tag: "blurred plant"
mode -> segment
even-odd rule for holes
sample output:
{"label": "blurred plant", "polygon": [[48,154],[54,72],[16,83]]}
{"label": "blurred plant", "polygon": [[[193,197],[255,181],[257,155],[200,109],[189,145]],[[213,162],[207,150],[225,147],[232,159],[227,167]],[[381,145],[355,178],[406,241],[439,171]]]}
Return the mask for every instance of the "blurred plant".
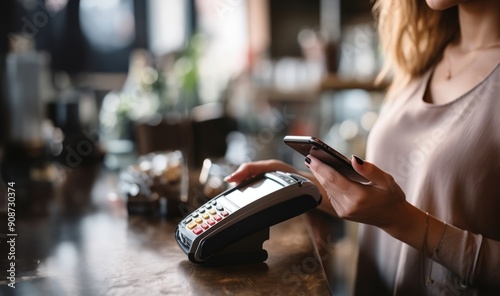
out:
{"label": "blurred plant", "polygon": [[177,54],[175,62],[168,65],[153,66],[148,52],[140,50],[132,55],[127,80],[122,90],[111,92],[105,97],[101,108],[100,121],[103,131],[113,138],[130,138],[130,124],[135,121],[145,121],[155,124],[165,117],[171,116],[186,115],[191,108],[199,104],[198,87],[199,80],[198,63],[203,44],[203,39],[201,35],[194,35],[188,43],[185,50]]}
{"label": "blurred plant", "polygon": [[204,42],[203,36],[195,33],[189,41],[185,51],[181,53],[181,56],[176,61],[173,68],[173,72],[177,79],[178,80],[181,92],[181,101],[184,108],[189,109],[199,104],[198,88],[199,82],[199,72],[198,68],[200,56],[203,48]]}

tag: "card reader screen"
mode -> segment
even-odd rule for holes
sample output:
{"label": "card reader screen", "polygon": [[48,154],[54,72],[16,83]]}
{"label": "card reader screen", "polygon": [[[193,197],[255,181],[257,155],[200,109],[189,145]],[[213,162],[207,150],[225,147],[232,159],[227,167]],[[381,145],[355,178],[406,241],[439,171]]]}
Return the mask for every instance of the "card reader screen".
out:
{"label": "card reader screen", "polygon": [[270,179],[261,179],[251,183],[244,187],[235,190],[231,192],[227,195],[225,197],[229,200],[237,205],[241,208],[277,190],[278,190],[284,187],[280,184]]}

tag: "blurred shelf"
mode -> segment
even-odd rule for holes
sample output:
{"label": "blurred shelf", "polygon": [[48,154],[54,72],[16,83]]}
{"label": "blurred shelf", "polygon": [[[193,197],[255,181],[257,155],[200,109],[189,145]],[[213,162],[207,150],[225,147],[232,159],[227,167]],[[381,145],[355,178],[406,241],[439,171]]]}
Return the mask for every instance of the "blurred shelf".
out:
{"label": "blurred shelf", "polygon": [[127,78],[127,73],[104,73],[93,72],[89,73],[82,73],[78,74],[73,77],[74,83],[77,87],[87,87],[96,90],[101,91],[118,90],[122,88]]}
{"label": "blurred shelf", "polygon": [[257,96],[262,99],[278,102],[281,101],[300,103],[304,103],[313,102],[317,101],[319,94],[318,88],[303,89],[291,90],[282,90],[278,88],[270,87],[264,88],[257,88]]}
{"label": "blurred shelf", "polygon": [[282,101],[300,103],[305,103],[317,101],[321,93],[327,91],[337,91],[359,89],[369,91],[385,92],[388,88],[391,82],[386,80],[376,84],[374,80],[355,80],[341,77],[334,75],[329,75],[321,82],[319,86],[305,89],[289,90],[283,90],[273,87],[257,88],[257,93],[259,98],[271,101]]}
{"label": "blurred shelf", "polygon": [[320,86],[320,91],[342,90],[359,89],[370,91],[386,91],[390,84],[390,81],[383,81],[380,83],[376,83],[372,80],[356,80],[343,78],[336,75],[328,75],[322,82]]}

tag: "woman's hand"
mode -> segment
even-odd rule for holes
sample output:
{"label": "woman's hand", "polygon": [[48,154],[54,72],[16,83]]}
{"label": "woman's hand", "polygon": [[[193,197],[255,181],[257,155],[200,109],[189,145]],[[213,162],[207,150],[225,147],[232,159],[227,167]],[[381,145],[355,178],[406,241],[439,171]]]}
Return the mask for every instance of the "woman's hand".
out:
{"label": "woman's hand", "polygon": [[291,173],[299,174],[313,182],[317,185],[323,197],[319,209],[333,216],[337,216],[332,207],[328,201],[325,197],[326,193],[322,186],[319,183],[311,172],[299,171],[292,166],[288,164],[278,160],[262,160],[243,164],[234,172],[223,180],[230,182],[238,184],[248,178],[264,173],[272,171],[281,171]]}
{"label": "woman's hand", "polygon": [[297,170],[290,165],[278,160],[261,160],[263,161],[258,161],[241,164],[238,169],[230,175],[223,179],[227,182],[233,182],[238,184],[247,179],[254,176],[264,173],[274,171],[280,171],[293,173],[297,173]]}
{"label": "woman's hand", "polygon": [[352,165],[356,171],[370,181],[369,185],[364,185],[350,180],[332,168],[311,155],[306,158],[306,164],[324,189],[331,204],[335,210],[338,216],[345,219],[372,225],[379,227],[387,231],[392,227],[398,224],[404,218],[404,214],[408,207],[404,194],[400,187],[396,184],[392,176],[381,170],[371,163],[365,162],[358,158],[358,162],[353,155],[351,161]]}

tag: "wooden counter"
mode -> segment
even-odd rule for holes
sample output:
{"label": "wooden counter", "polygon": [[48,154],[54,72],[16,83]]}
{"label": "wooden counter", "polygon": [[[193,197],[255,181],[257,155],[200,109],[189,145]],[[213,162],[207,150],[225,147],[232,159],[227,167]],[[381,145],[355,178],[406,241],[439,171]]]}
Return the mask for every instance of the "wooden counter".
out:
{"label": "wooden counter", "polygon": [[[306,215],[299,216],[272,227],[269,240],[263,244],[270,257],[263,263],[223,267],[207,267],[191,263],[175,242],[174,230],[180,218],[170,219],[128,215],[124,204],[111,198],[109,192],[116,183],[116,176],[100,170],[88,197],[79,197],[88,200],[86,210],[79,213],[67,213],[59,211],[42,217],[21,219],[17,227],[16,262],[16,289],[7,288],[5,277],[2,272],[0,295],[331,295],[331,290],[322,267],[323,259],[318,259],[318,246],[311,237],[310,224],[312,220]],[[5,249],[1,248],[0,263],[5,263]]]}

